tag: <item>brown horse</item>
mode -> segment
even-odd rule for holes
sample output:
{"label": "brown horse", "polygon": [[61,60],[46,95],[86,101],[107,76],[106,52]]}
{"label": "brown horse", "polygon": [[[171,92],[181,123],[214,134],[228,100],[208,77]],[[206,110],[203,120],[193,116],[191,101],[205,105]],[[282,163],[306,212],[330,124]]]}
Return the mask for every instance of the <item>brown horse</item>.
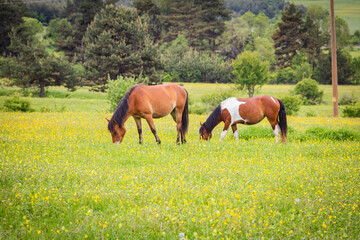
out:
{"label": "brown horse", "polygon": [[151,130],[155,137],[157,143],[161,143],[156,131],[153,118],[160,118],[170,114],[176,123],[177,133],[177,138],[176,142],[179,143],[179,138],[181,134],[181,142],[185,144],[186,140],[185,135],[187,131],[189,122],[188,113],[188,92],[182,87],[172,83],[154,86],[148,86],[140,84],[132,87],[118,105],[112,117],[108,122],[108,129],[112,136],[113,143],[117,144],[121,143],[126,132],[124,125],[127,119],[132,115],[136,123],[139,135],[139,143],[141,144],[143,140],[142,133],[141,118],[145,118],[150,127]]}
{"label": "brown horse", "polygon": [[221,140],[225,138],[229,126],[231,126],[236,140],[238,140],[237,123],[252,125],[260,122],[266,116],[271,125],[277,141],[278,142],[280,133],[283,142],[287,142],[287,124],[285,108],[281,100],[279,100],[270,96],[257,96],[259,97],[243,98],[238,98],[232,97],[225,100],[215,109],[204,123],[199,125],[201,125],[199,132],[201,138],[207,140],[212,137],[212,130],[221,122],[225,123],[220,139]]}

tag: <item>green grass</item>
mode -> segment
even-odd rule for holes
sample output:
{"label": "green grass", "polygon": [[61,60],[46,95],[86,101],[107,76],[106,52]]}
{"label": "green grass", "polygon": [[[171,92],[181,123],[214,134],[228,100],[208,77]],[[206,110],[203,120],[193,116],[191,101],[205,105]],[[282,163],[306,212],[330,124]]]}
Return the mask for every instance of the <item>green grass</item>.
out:
{"label": "green grass", "polygon": [[[356,30],[360,30],[360,1],[358,0],[344,0],[338,1],[334,0],[334,7],[335,15],[336,15],[344,19],[345,19],[349,26],[351,32],[354,32]],[[330,11],[330,1],[328,0],[293,0],[289,2],[292,2],[296,4],[301,4],[307,7],[307,6],[314,5],[320,6]]]}
{"label": "green grass", "polygon": [[[0,239],[179,239],[183,236],[189,239],[326,239],[357,238],[360,234],[359,188],[360,119],[337,119],[321,117],[288,117],[289,129],[289,142],[285,145],[276,143],[269,124],[265,121],[253,126],[240,126],[240,141],[236,143],[229,132],[223,142],[219,142],[221,126],[215,128],[211,142],[199,142],[198,122],[205,120],[207,116],[191,115],[187,144],[176,146],[175,141],[176,136],[175,125],[170,116],[154,121],[163,145],[156,144],[147,124],[143,122],[144,145],[139,145],[136,127],[132,118],[126,124],[127,131],[123,143],[118,146],[113,145],[104,118],[112,115],[107,112],[69,112],[63,113],[52,112],[48,113],[0,113]],[[337,135],[347,135],[346,141]]]}
{"label": "green grass", "polygon": [[[88,88],[80,88],[74,92],[69,92],[63,87],[50,87],[47,91],[48,98],[38,98],[35,91],[32,97],[27,98],[31,103],[32,107],[38,112],[104,112],[109,110],[109,104],[106,99],[106,93],[91,92]],[[302,106],[297,116],[332,116],[332,85],[320,85],[319,89],[324,91],[323,104],[316,106]],[[234,88],[233,84],[216,84],[194,83],[182,83],[189,93],[191,103],[199,103],[202,95],[207,92],[216,91],[220,89],[227,90]],[[289,91],[294,89],[294,85],[264,85],[256,95],[270,95],[280,99],[289,93]],[[340,99],[343,95],[351,96],[360,96],[360,86],[344,86],[340,85],[338,88],[338,93]],[[12,96],[13,93],[21,90],[18,88],[2,88],[0,91],[0,107],[1,109],[6,99]],[[247,94],[243,92],[235,92],[235,96],[240,97],[247,97]],[[339,106],[339,113],[341,114],[343,106]]]}

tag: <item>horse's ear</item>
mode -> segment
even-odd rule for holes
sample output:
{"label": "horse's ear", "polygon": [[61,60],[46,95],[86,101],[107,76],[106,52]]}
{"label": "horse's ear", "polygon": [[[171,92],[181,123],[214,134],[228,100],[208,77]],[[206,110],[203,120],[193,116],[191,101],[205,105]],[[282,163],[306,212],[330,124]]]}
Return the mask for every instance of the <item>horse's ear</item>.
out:
{"label": "horse's ear", "polygon": [[114,125],[118,125],[117,124],[114,118],[112,121]]}
{"label": "horse's ear", "polygon": [[105,118],[109,123],[110,121],[110,120],[106,118]]}

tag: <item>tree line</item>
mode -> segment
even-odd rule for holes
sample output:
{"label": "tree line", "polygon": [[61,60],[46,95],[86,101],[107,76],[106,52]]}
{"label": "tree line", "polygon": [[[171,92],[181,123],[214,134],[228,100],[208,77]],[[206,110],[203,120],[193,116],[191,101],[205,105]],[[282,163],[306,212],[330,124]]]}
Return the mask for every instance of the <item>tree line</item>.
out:
{"label": "tree line", "polygon": [[[251,64],[258,77],[250,81],[257,84],[259,80],[276,84],[294,84],[305,78],[312,78],[323,84],[331,84],[330,20],[328,11],[320,7],[314,6],[306,8],[278,0],[249,1],[199,0],[146,0],[124,1],[125,5],[116,5],[117,0],[71,0],[64,2],[52,11],[54,17],[49,17],[52,8],[28,6],[17,2],[0,0],[0,18],[7,21],[1,21],[0,40],[0,76],[10,79],[11,84],[26,87],[36,85],[40,90],[40,95],[44,96],[44,87],[52,85],[64,85],[71,90],[80,85],[92,86],[94,90],[105,91],[109,79],[115,79],[119,76],[141,79],[153,83],[165,81],[198,82],[245,82],[244,74],[237,72]],[[360,42],[359,30],[351,35],[346,21],[336,16],[339,84],[360,84],[360,58],[352,58],[348,50]]]}

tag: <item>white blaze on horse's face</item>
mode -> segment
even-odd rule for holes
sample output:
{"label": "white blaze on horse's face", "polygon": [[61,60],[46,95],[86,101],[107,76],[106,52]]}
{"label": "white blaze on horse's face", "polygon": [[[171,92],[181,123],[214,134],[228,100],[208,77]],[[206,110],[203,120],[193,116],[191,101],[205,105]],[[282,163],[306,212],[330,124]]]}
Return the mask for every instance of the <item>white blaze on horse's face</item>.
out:
{"label": "white blaze on horse's face", "polygon": [[247,121],[240,116],[239,111],[239,106],[243,104],[246,104],[246,102],[242,102],[238,101],[236,97],[231,97],[221,102],[221,110],[227,109],[228,110],[230,115],[231,115],[231,121],[230,125],[232,125],[234,122],[242,120],[243,121],[246,123]]}

